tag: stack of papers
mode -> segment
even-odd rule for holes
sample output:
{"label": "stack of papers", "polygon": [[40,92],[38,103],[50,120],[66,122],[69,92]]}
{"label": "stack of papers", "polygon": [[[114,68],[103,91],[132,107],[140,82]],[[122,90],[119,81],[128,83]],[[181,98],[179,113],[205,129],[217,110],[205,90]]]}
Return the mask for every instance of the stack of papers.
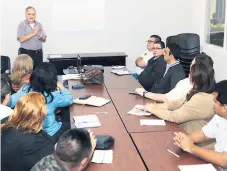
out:
{"label": "stack of papers", "polygon": [[216,170],[212,164],[200,164],[196,165],[180,165],[177,167],[181,170],[179,171],[216,171]]}
{"label": "stack of papers", "polygon": [[81,100],[78,98],[74,100],[74,103],[79,104],[85,105],[89,105],[93,106],[100,107],[110,102],[111,102],[111,100],[100,97],[94,96],[93,96],[89,97],[89,98],[85,100]]}
{"label": "stack of papers", "polygon": [[62,75],[62,81],[69,80],[74,80],[72,79],[80,80],[81,79],[81,75],[79,74],[69,74],[65,75]]}
{"label": "stack of papers", "polygon": [[148,125],[155,126],[165,126],[166,124],[164,120],[160,120],[156,119],[155,120],[151,119],[141,119],[140,121],[140,125],[143,126],[150,126]]}
{"label": "stack of papers", "polygon": [[122,69],[126,67],[127,66],[113,66],[112,69]]}
{"label": "stack of papers", "polygon": [[140,105],[136,105],[132,110],[128,112],[128,114],[140,116],[149,116],[152,114],[149,112],[147,112],[140,109],[139,108]]}
{"label": "stack of papers", "polygon": [[130,71],[121,69],[122,70],[113,70],[110,72],[118,75],[131,75],[131,72]]}
{"label": "stack of papers", "polygon": [[113,160],[113,150],[95,150],[93,155],[92,162],[95,163],[100,163],[111,164]]}
{"label": "stack of papers", "polygon": [[75,116],[73,117],[75,122],[75,126],[78,128],[87,128],[96,127],[100,127],[101,125],[101,124],[97,116],[95,115],[86,115],[84,116]]}

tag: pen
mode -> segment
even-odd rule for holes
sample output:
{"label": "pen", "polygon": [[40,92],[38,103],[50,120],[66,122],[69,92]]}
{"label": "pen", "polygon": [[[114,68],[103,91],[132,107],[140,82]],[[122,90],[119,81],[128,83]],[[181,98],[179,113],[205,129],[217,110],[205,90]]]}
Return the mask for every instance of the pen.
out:
{"label": "pen", "polygon": [[172,150],[167,149],[168,152],[179,158],[180,158],[180,156],[171,151]]}

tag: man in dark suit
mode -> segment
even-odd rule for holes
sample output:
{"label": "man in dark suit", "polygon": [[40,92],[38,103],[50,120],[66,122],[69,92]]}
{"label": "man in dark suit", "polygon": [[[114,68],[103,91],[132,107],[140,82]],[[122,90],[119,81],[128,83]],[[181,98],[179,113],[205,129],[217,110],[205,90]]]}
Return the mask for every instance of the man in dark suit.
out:
{"label": "man in dark suit", "polygon": [[175,44],[170,44],[164,51],[164,59],[166,62],[166,69],[164,74],[162,78],[155,83],[150,90],[150,92],[157,93],[166,93],[173,89],[179,81],[185,78],[185,73],[183,68],[180,63],[180,62],[177,57],[179,50],[178,46]]}
{"label": "man in dark suit", "polygon": [[160,41],[154,43],[154,49],[153,51],[154,57],[149,60],[147,65],[143,72],[142,72],[138,78],[139,83],[143,86],[145,90],[149,91],[150,89],[156,81],[160,80],[165,72],[166,67],[166,63],[164,59],[163,52],[164,54],[163,48],[164,50],[165,46],[164,42]]}

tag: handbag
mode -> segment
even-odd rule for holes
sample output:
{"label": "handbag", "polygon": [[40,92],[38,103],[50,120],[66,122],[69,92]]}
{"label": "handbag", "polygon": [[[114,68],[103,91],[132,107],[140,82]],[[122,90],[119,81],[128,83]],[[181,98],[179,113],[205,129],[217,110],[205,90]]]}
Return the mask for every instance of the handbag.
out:
{"label": "handbag", "polygon": [[100,150],[105,150],[109,148],[113,145],[115,141],[114,137],[113,137],[109,135],[97,135],[95,136],[97,140],[97,141],[95,149]]}
{"label": "handbag", "polygon": [[88,70],[84,73],[81,74],[81,79],[84,84],[104,84],[104,76],[102,71],[98,68],[95,68]]}

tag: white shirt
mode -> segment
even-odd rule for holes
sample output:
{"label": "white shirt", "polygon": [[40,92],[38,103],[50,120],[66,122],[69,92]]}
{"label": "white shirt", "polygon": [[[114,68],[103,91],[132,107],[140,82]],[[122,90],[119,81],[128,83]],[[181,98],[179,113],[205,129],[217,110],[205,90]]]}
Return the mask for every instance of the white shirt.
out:
{"label": "white shirt", "polygon": [[[148,63],[149,59],[151,59],[153,57],[153,53],[148,50],[146,50],[141,56],[146,64]],[[136,67],[136,72],[139,76],[141,73],[144,69],[139,67],[138,67]]]}
{"label": "white shirt", "polygon": [[34,30],[35,23],[31,23],[28,25],[30,25],[33,30]]}
{"label": "white shirt", "polygon": [[185,79],[179,81],[174,88],[175,89],[173,89],[169,92],[165,94],[165,96],[169,101],[176,100],[183,98],[185,98],[187,94],[192,88],[193,87],[191,83],[190,82],[189,78],[185,78]]}
{"label": "white shirt", "polygon": [[[215,150],[215,151],[220,152],[227,152],[227,119],[224,118],[219,116],[216,114],[213,118],[207,125],[202,128],[202,130],[207,137],[209,138],[216,139]],[[222,169],[223,171],[227,171],[227,167],[226,169]]]}
{"label": "white shirt", "polygon": [[0,120],[12,114],[13,111],[10,107],[0,104],[0,109],[1,113],[0,116]]}

